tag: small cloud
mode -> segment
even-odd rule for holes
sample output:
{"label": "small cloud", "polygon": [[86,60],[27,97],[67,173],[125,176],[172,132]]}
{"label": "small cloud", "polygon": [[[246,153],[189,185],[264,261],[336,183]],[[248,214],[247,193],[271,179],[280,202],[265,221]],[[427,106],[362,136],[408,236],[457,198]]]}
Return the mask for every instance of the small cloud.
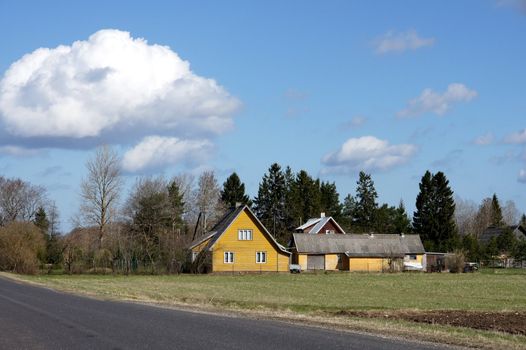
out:
{"label": "small cloud", "polygon": [[390,145],[388,141],[379,139],[373,136],[364,136],[357,138],[350,138],[342,145],[340,149],[324,156],[321,161],[325,166],[322,173],[343,173],[341,174],[351,173],[358,170],[376,170],[385,171],[397,166],[407,163],[412,156],[416,153],[417,149],[415,145],[410,144]]}
{"label": "small cloud", "polygon": [[440,159],[436,160],[431,163],[431,166],[435,168],[450,168],[454,165],[459,162],[461,157],[463,153],[463,151],[459,149],[455,149],[455,150],[450,151],[446,156]]}
{"label": "small cloud", "polygon": [[524,129],[510,134],[505,137],[504,142],[510,144],[521,144],[526,143],[526,128]]}
{"label": "small cloud", "polygon": [[526,171],[525,169],[521,169],[519,172],[518,179],[518,181],[522,183],[526,183]]}
{"label": "small cloud", "polygon": [[304,114],[309,112],[310,110],[309,108],[297,107],[289,107],[286,112],[285,115],[287,118],[295,118],[300,116]]}
{"label": "small cloud", "polygon": [[18,146],[8,145],[4,146],[0,146],[0,154],[17,157],[30,157],[38,155],[42,152],[41,151],[36,149],[30,149]]}
{"label": "small cloud", "polygon": [[367,120],[368,119],[362,116],[353,116],[350,121],[345,122],[341,124],[341,127],[344,129],[351,129],[358,128],[362,126],[366,123]]}
{"label": "small cloud", "polygon": [[486,133],[486,134],[479,136],[473,140],[473,143],[477,145],[488,145],[493,143],[494,139],[494,135],[490,132]]}
{"label": "small cloud", "polygon": [[288,100],[292,100],[294,101],[307,99],[309,95],[308,94],[308,93],[292,88],[290,88],[286,90],[283,96]]}
{"label": "small cloud", "polygon": [[63,171],[63,167],[58,165],[56,166],[50,166],[43,170],[38,173],[38,176],[45,177],[52,176],[69,176],[72,174],[69,172]]}
{"label": "small cloud", "polygon": [[413,29],[405,32],[398,32],[390,31],[379,37],[374,40],[373,45],[377,54],[384,54],[393,52],[400,53],[409,50],[415,50],[424,47],[434,46],[435,38],[421,38]]}
{"label": "small cloud", "polygon": [[400,118],[413,117],[428,113],[433,113],[437,115],[443,115],[451,109],[453,104],[460,102],[468,102],[477,96],[478,94],[475,90],[471,90],[464,85],[459,83],[451,83],[445,92],[441,94],[434,91],[428,88],[423,90],[420,96],[409,101],[408,106],[404,109],[398,112],[397,115]]}
{"label": "small cloud", "polygon": [[498,7],[504,7],[511,8],[522,13],[522,14],[526,15],[526,0],[497,0],[496,2]]}
{"label": "small cloud", "polygon": [[129,172],[138,172],[153,168],[156,168],[183,163],[187,165],[199,165],[213,150],[213,144],[207,140],[185,140],[174,137],[149,136],[144,138],[141,142],[125,153],[122,161],[123,169]]}

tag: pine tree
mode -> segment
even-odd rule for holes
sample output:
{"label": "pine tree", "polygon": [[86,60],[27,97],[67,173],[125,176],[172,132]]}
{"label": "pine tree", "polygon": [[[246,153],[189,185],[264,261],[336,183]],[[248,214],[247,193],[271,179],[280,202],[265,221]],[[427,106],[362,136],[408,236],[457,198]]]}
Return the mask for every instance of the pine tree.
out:
{"label": "pine tree", "polygon": [[343,227],[346,232],[350,232],[354,230],[354,220],[356,208],[356,202],[354,198],[350,193],[344,199],[342,210],[342,216],[340,220],[340,224],[344,226]]}
{"label": "pine tree", "polygon": [[520,225],[524,228],[526,229],[526,214],[523,214],[521,217],[520,221]]}
{"label": "pine tree", "polygon": [[420,190],[416,200],[416,210],[413,217],[413,226],[414,232],[420,235],[424,243],[425,248],[429,251],[438,250],[452,251],[459,243],[454,217],[455,206],[453,196],[453,192],[449,186],[449,182],[441,171],[433,175],[427,170],[420,183]]}
{"label": "pine tree", "polygon": [[318,217],[320,213],[320,184],[318,179],[314,180],[305,170],[302,170],[297,173],[293,186],[293,196],[295,203],[295,208],[294,213],[295,218],[300,225],[307,221],[309,218]]}
{"label": "pine tree", "polygon": [[435,189],[435,199],[436,203],[435,206],[436,210],[437,228],[438,233],[435,241],[440,249],[446,251],[451,251],[460,245],[460,239],[456,228],[456,224],[454,219],[455,205],[453,196],[453,192],[449,186],[449,182],[443,172],[437,172],[433,177],[433,185]]}
{"label": "pine tree", "polygon": [[378,207],[376,200],[378,196],[374,186],[374,182],[371,178],[370,174],[367,174],[361,170],[357,184],[356,195],[357,199],[356,208],[354,216],[356,221],[356,225],[363,231],[369,231],[375,227],[375,213]]}
{"label": "pine tree", "polygon": [[43,234],[47,236],[48,234],[49,226],[50,224],[45,211],[43,207],[39,207],[35,213],[35,217],[33,223],[40,229]]}
{"label": "pine tree", "polygon": [[388,206],[387,204],[383,204],[383,205],[377,208],[375,212],[374,221],[374,231],[378,233],[387,234],[392,234],[396,232],[395,226],[395,222],[397,210],[394,206]]}
{"label": "pine tree", "polygon": [[491,207],[492,211],[491,212],[491,226],[499,227],[504,225],[503,220],[502,210],[498,199],[496,194],[494,194],[492,198]]}
{"label": "pine tree", "polygon": [[239,177],[236,172],[233,172],[226,180],[223,184],[223,189],[221,192],[221,199],[227,206],[231,207],[235,207],[237,203],[251,205],[251,202],[249,198],[245,193],[245,185],[241,181]]}
{"label": "pine tree", "polygon": [[336,184],[327,182],[322,182],[320,186],[320,207],[321,211],[326,213],[327,216],[331,216],[337,221],[339,220],[342,214],[342,206],[339,201],[339,195],[337,191]]}
{"label": "pine tree", "polygon": [[180,192],[179,186],[176,181],[172,181],[168,187],[168,200],[170,205],[171,211],[172,230],[175,232],[176,230],[179,234],[182,232],[184,225],[183,217],[184,211],[184,194]]}
{"label": "pine tree", "polygon": [[270,166],[267,174],[264,175],[259,187],[257,196],[254,200],[254,210],[257,216],[275,237],[283,243],[286,243],[286,228],[285,205],[286,188],[284,175],[279,164],[275,163]]}
{"label": "pine tree", "polygon": [[412,229],[411,227],[411,223],[405,208],[404,202],[400,199],[399,205],[396,209],[393,226],[394,226],[394,233],[399,234],[405,233],[406,234],[411,233]]}

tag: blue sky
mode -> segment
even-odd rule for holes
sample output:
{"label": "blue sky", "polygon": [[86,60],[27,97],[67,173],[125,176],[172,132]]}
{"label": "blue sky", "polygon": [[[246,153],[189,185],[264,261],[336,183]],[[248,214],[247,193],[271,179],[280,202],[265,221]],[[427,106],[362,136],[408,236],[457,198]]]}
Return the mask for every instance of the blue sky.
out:
{"label": "blue sky", "polygon": [[101,1],[0,1],[0,75],[0,175],[16,177],[47,187],[50,198],[56,201],[61,211],[64,231],[70,228],[68,220],[79,207],[79,184],[84,173],[84,164],[98,144],[111,143],[123,154],[127,183],[144,174],[163,174],[168,177],[183,171],[198,173],[203,169],[214,169],[221,183],[235,169],[246,184],[250,196],[255,195],[262,175],[274,161],[337,183],[341,197],[354,192],[359,169],[372,173],[381,201],[396,205],[401,198],[412,212],[421,176],[427,170],[444,171],[457,195],[477,202],[496,192],[502,201],[513,200],[521,212],[526,212],[526,6],[524,0],[364,2],[344,1],[226,1],[159,2]]}

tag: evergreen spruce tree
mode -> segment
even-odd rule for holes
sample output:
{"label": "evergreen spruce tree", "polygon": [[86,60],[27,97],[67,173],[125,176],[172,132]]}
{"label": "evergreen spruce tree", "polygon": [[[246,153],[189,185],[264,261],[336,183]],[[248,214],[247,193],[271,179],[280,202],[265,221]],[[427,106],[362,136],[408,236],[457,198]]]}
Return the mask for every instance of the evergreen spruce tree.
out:
{"label": "evergreen spruce tree", "polygon": [[340,221],[340,223],[346,232],[353,232],[355,229],[354,225],[355,221],[356,202],[354,198],[350,193],[344,199],[342,210],[342,215]]}
{"label": "evergreen spruce tree", "polygon": [[254,210],[258,218],[281,243],[286,243],[287,238],[286,235],[287,229],[286,224],[285,209],[286,187],[284,175],[279,164],[275,163],[270,166],[267,174],[264,175],[259,187],[257,196],[254,200]]}
{"label": "evergreen spruce tree", "polygon": [[451,251],[457,248],[460,244],[460,239],[458,234],[454,217],[455,207],[453,192],[449,186],[449,182],[443,172],[437,172],[433,177],[433,184],[435,191],[435,206],[436,211],[435,215],[437,220],[437,236],[435,240],[440,250],[445,251]]}
{"label": "evergreen spruce tree", "polygon": [[320,207],[321,211],[326,213],[327,216],[331,216],[337,221],[339,220],[342,214],[342,205],[340,204],[339,197],[335,183],[322,182],[320,186]]}
{"label": "evergreen spruce tree", "polygon": [[427,250],[433,245],[433,238],[431,235],[431,230],[434,229],[433,226],[432,216],[434,212],[432,198],[433,187],[432,189],[432,176],[430,172],[426,171],[419,185],[420,190],[416,199],[416,210],[413,216],[413,228],[415,233],[419,234]]}
{"label": "evergreen spruce tree", "polygon": [[413,217],[413,226],[414,232],[420,235],[427,251],[451,251],[460,244],[455,222],[454,217],[455,203],[454,205],[453,192],[449,186],[449,182],[443,173],[439,172],[433,175],[427,170],[419,184],[420,190],[416,200],[416,210]]}
{"label": "evergreen spruce tree", "polygon": [[496,194],[494,194],[492,198],[491,207],[492,211],[491,212],[491,226],[499,227],[504,225],[502,211],[499,201]]}
{"label": "evergreen spruce tree", "polygon": [[374,186],[374,182],[371,178],[370,174],[366,174],[362,170],[359,174],[359,178],[357,182],[356,197],[356,207],[354,215],[358,228],[363,231],[369,231],[375,227],[375,213],[378,207],[376,200],[378,196]]}
{"label": "evergreen spruce tree", "polygon": [[41,231],[45,236],[48,236],[48,232],[50,224],[45,211],[43,207],[39,207],[35,213],[35,217],[33,222]]}
{"label": "evergreen spruce tree", "polygon": [[393,206],[389,206],[388,204],[384,204],[376,209],[374,217],[374,231],[377,233],[388,234],[392,234],[396,232],[395,226],[395,222],[397,213],[397,209]]}
{"label": "evergreen spruce tree", "polygon": [[395,214],[393,225],[394,227],[394,233],[398,234],[402,234],[402,233],[406,234],[411,233],[412,229],[411,224],[411,222],[406,211],[405,206],[403,200],[400,200],[399,205],[396,209]]}
{"label": "evergreen spruce tree", "polygon": [[227,206],[231,207],[235,207],[236,203],[246,204],[248,205],[252,204],[249,198],[245,193],[245,185],[241,181],[237,173],[233,172],[226,180],[223,185],[223,189],[221,192],[221,199]]}
{"label": "evergreen spruce tree", "polygon": [[526,214],[523,214],[521,217],[520,222],[519,224],[524,228],[526,229]]}
{"label": "evergreen spruce tree", "polygon": [[318,217],[320,213],[320,199],[321,195],[320,190],[320,184],[318,179],[314,180],[305,170],[302,170],[297,173],[293,186],[293,196],[295,203],[295,217],[300,225],[306,222],[309,218]]}
{"label": "evergreen spruce tree", "polygon": [[182,233],[184,226],[183,213],[184,215],[184,194],[181,192],[177,182],[173,181],[168,185],[168,200],[171,208],[171,212],[172,230],[179,233]]}

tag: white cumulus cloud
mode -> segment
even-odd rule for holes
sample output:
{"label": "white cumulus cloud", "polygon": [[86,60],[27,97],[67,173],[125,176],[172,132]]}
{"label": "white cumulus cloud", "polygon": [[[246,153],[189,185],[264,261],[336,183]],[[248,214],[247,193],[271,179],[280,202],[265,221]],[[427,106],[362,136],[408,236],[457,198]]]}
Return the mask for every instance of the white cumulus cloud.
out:
{"label": "white cumulus cloud", "polygon": [[406,144],[392,145],[386,140],[379,139],[373,136],[365,136],[357,138],[350,138],[343,144],[339,150],[328,154],[322,158],[322,162],[325,166],[323,173],[349,173],[359,170],[379,170],[384,171],[402,164],[407,163],[417,150],[417,146],[410,144]]}
{"label": "white cumulus cloud", "polygon": [[521,144],[526,143],[526,128],[522,130],[517,132],[512,133],[506,136],[504,140],[506,143],[515,144]]}
{"label": "white cumulus cloud", "polygon": [[522,183],[526,183],[526,171],[525,169],[521,169],[519,172],[518,179],[518,181]]}
{"label": "white cumulus cloud", "polygon": [[54,48],[41,48],[27,54],[11,65],[0,82],[0,119],[9,134],[19,137],[59,137],[74,138],[95,137],[118,130],[142,131],[171,130],[175,134],[220,134],[233,126],[232,114],[241,106],[239,100],[232,96],[214,80],[199,76],[190,69],[190,64],[168,47],[149,43],[143,38],[132,38],[128,32],[117,30],[107,29],[96,32],[87,39]]}
{"label": "white cumulus cloud", "polygon": [[124,170],[130,172],[139,172],[151,168],[162,167],[168,165],[175,165],[181,163],[194,164],[198,164],[205,159],[212,151],[213,145],[210,141],[205,139],[199,140],[186,140],[175,137],[164,137],[155,135],[146,137],[138,144],[124,154],[122,164]]}
{"label": "white cumulus cloud", "polygon": [[384,54],[394,52],[403,52],[409,50],[415,50],[419,48],[430,46],[434,45],[435,39],[433,38],[421,38],[413,29],[405,32],[398,32],[390,31],[379,37],[373,42],[376,54]]}
{"label": "white cumulus cloud", "polygon": [[412,117],[428,113],[433,113],[439,115],[443,115],[451,109],[453,104],[461,102],[469,102],[479,94],[474,90],[470,89],[463,84],[457,83],[453,83],[448,86],[446,91],[442,93],[438,93],[428,88],[423,90],[420,96],[409,101],[408,106],[397,113],[398,117]]}

